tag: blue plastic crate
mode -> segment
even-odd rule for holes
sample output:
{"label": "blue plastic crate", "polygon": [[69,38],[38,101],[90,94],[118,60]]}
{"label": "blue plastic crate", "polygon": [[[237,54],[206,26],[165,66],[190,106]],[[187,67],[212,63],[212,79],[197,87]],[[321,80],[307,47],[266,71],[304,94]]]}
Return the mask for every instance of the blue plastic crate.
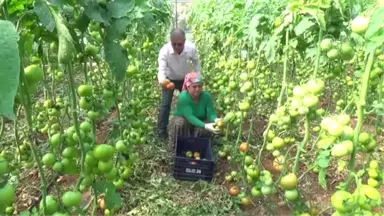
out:
{"label": "blue plastic crate", "polygon": [[[190,137],[186,137],[178,136],[175,145],[176,145],[174,157],[174,166],[173,175],[175,179],[186,180],[194,181],[201,180],[211,181],[213,177],[214,171],[215,162],[214,155],[212,149],[211,140],[207,138]],[[200,153],[200,159],[198,160],[194,158],[189,158],[185,156],[187,151],[198,152]]]}

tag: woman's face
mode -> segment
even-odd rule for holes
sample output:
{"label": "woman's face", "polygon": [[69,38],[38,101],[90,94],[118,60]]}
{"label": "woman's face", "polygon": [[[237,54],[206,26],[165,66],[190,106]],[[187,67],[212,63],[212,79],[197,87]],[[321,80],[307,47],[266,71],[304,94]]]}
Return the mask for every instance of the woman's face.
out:
{"label": "woman's face", "polygon": [[188,88],[188,91],[191,96],[196,98],[196,97],[200,96],[201,93],[203,88],[202,83],[195,83],[191,84]]}

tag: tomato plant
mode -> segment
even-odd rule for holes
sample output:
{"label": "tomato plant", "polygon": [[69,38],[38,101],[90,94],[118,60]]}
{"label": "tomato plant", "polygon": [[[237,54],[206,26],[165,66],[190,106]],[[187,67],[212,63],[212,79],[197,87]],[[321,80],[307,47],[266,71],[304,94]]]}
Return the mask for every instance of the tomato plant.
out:
{"label": "tomato plant", "polygon": [[[361,198],[362,205],[356,205],[358,195],[352,195],[352,183],[374,195],[374,188],[380,188],[382,184],[376,168],[362,168],[356,166],[357,155],[366,155],[361,163],[367,164],[370,157],[377,155],[379,142],[382,138],[383,125],[382,121],[383,109],[377,106],[384,106],[383,95],[383,54],[384,36],[382,31],[383,19],[378,17],[384,15],[384,10],[377,1],[346,2],[326,1],[271,1],[265,2],[220,0],[215,2],[207,0],[193,4],[189,19],[194,39],[197,43],[206,73],[206,88],[215,94],[216,104],[225,124],[223,149],[219,153],[220,157],[234,162],[232,166],[244,179],[235,181],[237,185],[246,188],[242,193],[249,193],[256,197],[261,193],[268,200],[262,199],[264,203],[275,202],[276,191],[282,191],[278,195],[279,199],[286,201],[294,214],[303,215],[310,214],[313,207],[308,205],[304,197],[306,188],[301,188],[300,184],[307,175],[316,175],[320,186],[325,190],[332,178],[327,178],[334,170],[344,175],[343,181],[339,181],[338,190],[328,201],[337,214],[366,212],[374,210]],[[254,121],[261,118],[268,120],[264,128]],[[252,169],[260,170],[260,175],[253,175]],[[370,127],[369,118],[375,119],[374,125]],[[370,189],[358,182],[366,181]],[[350,205],[341,205],[348,198]],[[234,179],[227,176],[225,180],[233,182]],[[372,162],[372,166],[376,167],[376,162]]]}
{"label": "tomato plant", "polygon": [[[7,50],[1,62],[2,79],[0,96],[5,99],[0,106],[0,116],[13,121],[15,139],[11,145],[1,149],[0,177],[0,214],[22,213],[17,209],[13,209],[17,184],[8,180],[17,176],[21,169],[37,168],[41,184],[37,186],[42,194],[34,211],[38,215],[96,214],[97,204],[90,208],[90,204],[83,206],[83,192],[91,191],[93,201],[103,195],[105,200],[105,212],[111,215],[117,212],[121,206],[121,198],[118,192],[124,186],[125,180],[131,177],[137,157],[136,146],[146,143],[146,135],[152,131],[151,119],[146,119],[145,114],[148,109],[156,104],[159,94],[152,94],[152,83],[156,76],[156,67],[157,50],[165,43],[162,39],[169,27],[171,14],[169,4],[158,4],[152,1],[48,1],[37,0],[25,2],[0,1],[0,23],[3,31],[1,42],[3,50]],[[110,113],[116,113],[116,123],[112,126],[120,134],[116,140],[97,141],[98,123],[107,119]],[[51,190],[51,184],[48,178],[51,174],[62,176],[66,175],[75,176],[76,184],[69,188],[61,188],[60,184],[53,181],[57,189],[57,194]],[[12,81],[8,83],[5,77]]]}

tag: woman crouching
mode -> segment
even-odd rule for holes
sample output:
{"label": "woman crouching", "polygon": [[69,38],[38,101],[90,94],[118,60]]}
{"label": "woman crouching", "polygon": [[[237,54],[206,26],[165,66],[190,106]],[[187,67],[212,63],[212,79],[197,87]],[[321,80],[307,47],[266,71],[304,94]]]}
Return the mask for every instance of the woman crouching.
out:
{"label": "woman crouching", "polygon": [[214,108],[212,96],[208,92],[203,90],[203,85],[201,77],[197,72],[190,72],[185,77],[181,93],[179,95],[171,125],[170,134],[170,139],[169,139],[171,147],[174,148],[177,136],[185,136],[202,137],[209,138],[213,133],[216,134],[220,132],[219,129],[214,127],[215,123],[220,120],[217,116]]}

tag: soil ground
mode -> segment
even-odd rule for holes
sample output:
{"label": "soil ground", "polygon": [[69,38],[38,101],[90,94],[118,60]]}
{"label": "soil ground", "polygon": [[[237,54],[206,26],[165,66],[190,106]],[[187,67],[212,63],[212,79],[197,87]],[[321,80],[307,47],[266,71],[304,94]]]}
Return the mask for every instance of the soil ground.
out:
{"label": "soil ground", "polygon": [[[253,198],[251,206],[244,208],[234,204],[237,200],[228,194],[228,190],[233,184],[225,181],[225,177],[233,170],[240,170],[239,165],[218,158],[218,152],[221,148],[220,144],[214,147],[216,161],[215,174],[212,182],[197,181],[199,182],[180,181],[173,178],[172,173],[172,153],[168,151],[165,143],[152,134],[148,134],[148,144],[139,146],[137,150],[140,156],[135,165],[133,176],[127,181],[120,192],[123,199],[123,205],[118,213],[126,215],[250,215],[293,215],[289,205],[281,200],[280,193],[266,198]],[[331,215],[330,204],[330,196],[334,193],[339,182],[345,179],[347,172],[337,172],[334,164],[327,176],[327,189],[323,189],[318,183],[318,175],[313,172],[307,172],[307,167],[301,162],[298,173],[305,175],[299,177],[300,194],[303,200],[308,200],[313,212],[322,215]],[[29,209],[40,200],[39,181],[37,169],[26,169],[21,171],[20,186],[16,192],[16,204],[15,209],[19,212]],[[97,143],[105,143],[114,136],[112,123],[116,118],[116,112],[112,110],[108,118],[97,123]],[[60,184],[64,189],[75,187],[77,176],[60,176],[55,178],[48,170],[46,174],[51,184],[49,191],[55,194],[61,194],[56,189],[55,184]],[[262,163],[265,169],[271,171],[276,181],[280,173],[273,168],[273,158],[270,153],[266,152]],[[262,118],[256,118],[253,135],[260,138],[266,126],[266,121]],[[91,193],[85,192],[83,198],[83,206],[92,200]],[[382,136],[377,141],[380,153],[384,149]],[[357,160],[357,165],[361,168],[363,159],[359,154]],[[371,132],[373,123],[363,129]],[[245,188],[244,184],[234,183],[241,188]],[[258,151],[257,146],[261,143],[249,143],[257,147],[255,151]],[[98,215],[104,214],[102,210],[97,209]],[[156,117],[156,108],[152,113]],[[250,128],[246,124],[245,129]],[[369,117],[367,121],[373,120]],[[383,186],[381,190],[384,195]]]}

